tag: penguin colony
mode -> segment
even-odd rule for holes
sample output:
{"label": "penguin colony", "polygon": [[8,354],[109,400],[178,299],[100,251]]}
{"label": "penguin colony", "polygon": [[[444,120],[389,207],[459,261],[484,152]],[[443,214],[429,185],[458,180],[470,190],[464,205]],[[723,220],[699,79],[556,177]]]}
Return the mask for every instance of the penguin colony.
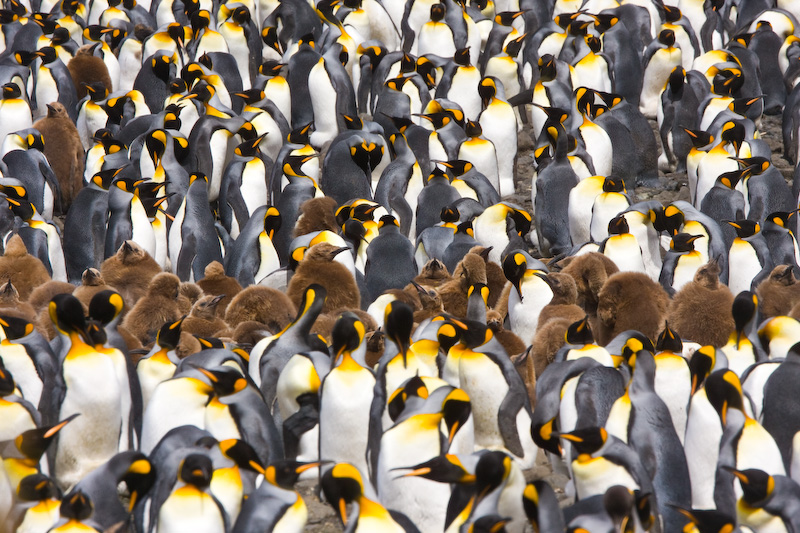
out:
{"label": "penguin colony", "polygon": [[[309,512],[295,485],[310,478],[347,531],[494,532],[667,532],[800,531],[800,301],[798,233],[800,178],[787,185],[759,131],[763,115],[782,115],[784,158],[795,164],[800,148],[800,3],[790,0],[443,0],[274,0],[214,2],[185,0],[4,0],[0,16],[0,235],[0,532],[303,532]],[[519,135],[533,139],[532,213],[507,200],[514,192]],[[635,201],[634,188],[661,188],[658,171],[687,172],[690,201]],[[565,502],[546,480],[525,478],[541,452],[568,479]],[[659,143],[647,119],[658,121]]]}

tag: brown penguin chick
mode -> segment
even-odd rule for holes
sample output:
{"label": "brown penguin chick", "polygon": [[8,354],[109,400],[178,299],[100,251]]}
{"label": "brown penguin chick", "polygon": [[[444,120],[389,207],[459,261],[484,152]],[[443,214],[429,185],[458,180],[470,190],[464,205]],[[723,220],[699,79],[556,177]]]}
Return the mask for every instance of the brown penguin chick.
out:
{"label": "brown penguin chick", "polygon": [[235,330],[239,324],[249,321],[255,321],[264,325],[272,334],[276,334],[292,322],[296,315],[296,306],[284,293],[272,288],[256,285],[251,285],[238,293],[230,303],[226,312],[225,321],[230,328]]}
{"label": "brown penguin chick", "polygon": [[564,318],[568,320],[572,323],[583,319],[586,314],[583,309],[576,304],[578,296],[577,285],[571,275],[560,272],[552,272],[547,275],[548,282],[553,292],[553,299],[542,310],[539,317],[538,326],[539,328],[549,320],[556,317]]}
{"label": "brown penguin chick", "polygon": [[400,301],[408,305],[415,310],[421,309],[422,305],[420,299],[420,295],[415,287],[411,283],[403,289],[391,289],[387,290],[382,294],[392,296],[395,300]]}
{"label": "brown penguin chick", "polygon": [[112,84],[107,67],[102,59],[93,55],[93,45],[84,45],[78,49],[74,57],[66,64],[76,89],[79,100],[86,96],[87,92],[86,85],[96,82],[101,82],[110,94],[113,90]]}
{"label": "brown penguin chick", "polygon": [[[73,294],[83,305],[88,312],[88,307],[91,300],[96,294],[102,291],[112,289],[106,283],[100,271],[94,268],[87,268],[82,274],[81,281],[81,285],[73,290]],[[126,301],[123,310],[123,314],[130,310]]]}
{"label": "brown penguin chick", "polygon": [[244,346],[248,345],[253,346],[262,339],[272,335],[272,332],[268,331],[264,324],[254,321],[241,322],[229,335],[224,335],[230,337],[237,345]]}
{"label": "brown penguin chick", "polygon": [[404,290],[408,292],[413,289],[418,297],[419,305],[414,311],[413,317],[414,323],[418,324],[427,319],[440,314],[444,312],[444,309],[441,297],[435,288],[427,288],[413,281]]}
{"label": "brown penguin chick", "polygon": [[191,309],[190,315],[184,319],[181,328],[181,332],[186,332],[203,337],[212,337],[217,335],[217,333],[227,328],[226,322],[220,318],[216,316],[216,308],[220,301],[225,295],[215,296],[206,295],[202,297],[195,302]]}
{"label": "brown penguin chick", "polygon": [[489,297],[487,303],[489,307],[494,308],[497,304],[505,287],[509,283],[502,269],[501,265],[493,261],[489,260],[489,255],[493,247],[476,246],[470,249],[470,253],[474,253],[483,257],[486,263],[486,284],[489,289]]}
{"label": "brown penguin chick", "polygon": [[11,281],[18,292],[20,300],[27,300],[34,289],[51,280],[51,278],[42,262],[36,257],[29,254],[21,237],[16,233],[6,243],[4,255],[0,259],[0,280]]}
{"label": "brown penguin chick", "polygon": [[225,317],[225,312],[230,302],[243,288],[235,278],[226,275],[223,265],[217,261],[213,261],[206,266],[203,279],[196,282],[202,289],[205,294],[214,296],[225,295],[218,304],[216,308],[217,315],[221,318]]}
{"label": "brown penguin chick", "polygon": [[48,111],[47,116],[36,121],[32,126],[42,134],[44,141],[44,153],[58,181],[61,192],[62,209],[64,214],[80,190],[83,186],[84,160],[84,151],[77,128],[70,118],[64,105],[58,102],[47,103]]}
{"label": "brown penguin chick", "polygon": [[618,334],[627,330],[636,330],[651,338],[656,338],[665,327],[669,303],[669,297],[663,288],[643,273],[631,272],[619,272],[609,277],[598,294],[597,318],[598,328],[593,328],[599,345],[605,345]]}
{"label": "brown penguin chick", "polygon": [[19,293],[11,281],[8,281],[0,286],[0,314],[3,314],[14,317],[21,318],[29,322],[35,323],[38,317],[36,312],[33,307],[27,301],[22,301],[19,297]]}
{"label": "brown penguin chick", "polygon": [[503,318],[496,310],[490,309],[486,313],[487,321],[487,325],[494,334],[495,338],[500,342],[509,356],[515,356],[527,351],[527,347],[523,341],[515,334],[509,330],[505,330],[503,324]]}
{"label": "brown penguin chick", "polygon": [[763,319],[789,314],[792,309],[800,300],[800,284],[794,275],[792,265],[778,265],[771,271],[770,275],[757,286],[755,291],[759,299],[759,308]]}
{"label": "brown penguin chick", "polygon": [[182,315],[186,315],[190,314],[193,308],[194,304],[198,302],[205,295],[201,287],[195,283],[191,282],[182,282],[179,290],[178,305]]}
{"label": "brown penguin chick", "polygon": [[307,200],[300,206],[300,216],[295,224],[293,231],[294,237],[305,235],[317,231],[328,230],[338,234],[340,229],[337,224],[335,216],[335,212],[338,206],[336,201],[330,197],[321,197]]}
{"label": "brown penguin chick", "polygon": [[469,287],[477,283],[486,283],[486,264],[482,257],[468,252],[454,270],[453,279],[440,286],[437,291],[441,299],[444,311],[452,315],[461,318],[466,317]]}
{"label": "brown penguin chick", "polygon": [[538,328],[535,335],[528,355],[532,360],[536,376],[539,377],[545,369],[554,359],[557,352],[565,343],[565,335],[571,323],[568,319],[564,318],[555,317],[542,326]]}
{"label": "brown penguin chick", "polygon": [[338,254],[344,252],[349,253],[349,247],[338,247],[326,242],[322,242],[313,246],[306,251],[305,255],[298,265],[288,285],[287,294],[295,306],[299,306],[303,295],[308,286],[315,283],[324,287],[327,292],[327,298],[322,313],[331,313],[343,308],[360,308],[360,293],[354,277],[348,268],[333,260]]}
{"label": "brown penguin chick", "polygon": [[342,308],[334,313],[324,313],[320,314],[311,329],[311,333],[321,336],[326,342],[330,343],[332,338],[332,332],[335,324],[342,314],[346,312],[352,313],[356,315],[364,326],[365,338],[369,338],[373,332],[378,329],[376,321],[370,314],[363,310],[359,309],[346,309]]}
{"label": "brown penguin chick", "polygon": [[202,350],[203,348],[199,340],[193,335],[182,330],[178,346],[176,348],[176,353],[180,359],[183,359]]}
{"label": "brown penguin chick", "polygon": [[443,262],[435,258],[429,260],[423,267],[423,268],[419,275],[413,279],[413,281],[425,287],[429,287],[436,288],[453,279]]}
{"label": "brown penguin chick", "polygon": [[720,347],[725,345],[736,326],[731,311],[734,297],[728,287],[719,281],[720,267],[715,260],[700,267],[696,272],[692,282],[685,284],[673,298],[669,311],[669,325],[681,338],[705,345]]}
{"label": "brown penguin chick", "polygon": [[366,348],[365,361],[368,367],[374,368],[378,364],[380,359],[383,354],[385,345],[385,336],[383,330],[377,330],[366,336]]}
{"label": "brown penguin chick", "polygon": [[608,278],[619,270],[614,262],[602,254],[595,252],[568,257],[560,261],[558,265],[562,267],[562,272],[573,277],[577,286],[578,298],[576,303],[585,310],[586,314],[596,314],[598,293]]}
{"label": "brown penguin chick", "polygon": [[76,288],[74,285],[62,281],[52,280],[33,290],[27,300],[37,314],[43,309],[47,307],[51,299],[58,294],[72,294]]}
{"label": "brown penguin chick", "polygon": [[125,304],[132,308],[142,296],[146,294],[148,285],[153,277],[162,272],[161,266],[139,245],[133,241],[125,241],[114,255],[106,259],[102,264],[100,270],[102,276],[106,283],[122,295]]}
{"label": "brown penguin chick", "polygon": [[145,346],[151,343],[159,329],[167,322],[174,322],[182,316],[177,302],[181,283],[179,278],[171,273],[163,272],[152,278],[147,288],[146,294],[140,299],[123,320],[123,326]]}

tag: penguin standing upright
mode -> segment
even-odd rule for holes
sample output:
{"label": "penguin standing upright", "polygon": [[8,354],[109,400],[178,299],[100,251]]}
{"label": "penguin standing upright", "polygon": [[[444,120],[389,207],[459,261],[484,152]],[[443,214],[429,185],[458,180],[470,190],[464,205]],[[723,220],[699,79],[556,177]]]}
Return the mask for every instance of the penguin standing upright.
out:
{"label": "penguin standing upright", "polygon": [[517,119],[513,108],[505,99],[503,92],[502,85],[498,86],[498,80],[493,77],[484,77],[477,88],[483,103],[483,110],[478,121],[481,125],[483,136],[494,145],[497,163],[498,185],[497,190],[501,197],[514,193],[514,173],[517,151]]}
{"label": "penguin standing upright", "polygon": [[367,458],[370,412],[375,384],[375,377],[372,370],[363,366],[354,358],[353,353],[362,347],[365,332],[363,323],[353,314],[347,313],[338,319],[334,327],[332,339],[333,367],[321,383],[319,395],[320,399],[319,456],[322,461],[348,462],[358,469],[365,478],[369,472]]}
{"label": "penguin standing upright", "polygon": [[26,99],[21,98],[22,92],[17,84],[13,83],[7,83],[2,86],[2,100],[0,100],[0,121],[3,125],[0,129],[0,139],[4,139],[9,133],[31,127],[33,122],[33,118],[30,106]]}
{"label": "penguin standing upright", "polygon": [[726,222],[736,230],[737,237],[733,241],[728,254],[729,268],[728,286],[733,294],[754,289],[760,282],[768,277],[774,265],[765,239],[760,230],[760,223],[748,220],[738,220]]}
{"label": "penguin standing upright", "polygon": [[567,133],[560,124],[547,126],[547,134],[554,140],[555,148],[552,160],[544,168],[539,170],[536,179],[535,187],[534,206],[538,246],[541,253],[549,253],[556,255],[569,251],[572,246],[569,230],[569,192],[578,183],[578,179],[567,158]]}
{"label": "penguin standing upright", "polygon": [[[65,241],[70,243],[64,251],[68,281],[78,284],[85,268],[99,268],[105,256],[104,249],[109,196],[109,190],[112,181],[120,169],[110,169],[95,175],[87,186],[82,189],[75,198],[74,204],[75,208],[68,211],[64,224],[63,236]],[[87,224],[93,230],[86,232]]]}
{"label": "penguin standing upright", "polygon": [[263,135],[244,142],[234,149],[234,156],[226,167],[222,177],[219,201],[220,221],[233,239],[237,237],[251,215],[260,207],[266,204],[268,197],[268,179],[272,170],[272,161],[266,155],[262,154],[259,147],[264,138]]}
{"label": "penguin standing upright", "polygon": [[170,259],[174,273],[184,280],[192,281],[202,279],[206,266],[213,261],[222,262],[222,249],[220,239],[216,233],[214,218],[209,206],[208,181],[204,175],[198,173],[191,175],[189,189],[176,215],[169,232],[169,247]]}
{"label": "penguin standing upright", "polygon": [[401,234],[397,220],[390,215],[384,215],[379,222],[379,234],[371,241],[367,250],[367,260],[365,270],[365,283],[369,293],[368,302],[372,302],[385,291],[389,289],[402,289],[417,275],[418,271],[414,256],[414,247],[408,239]]}
{"label": "penguin standing upright", "polygon": [[72,295],[56,295],[49,305],[49,315],[60,334],[65,337],[65,352],[61,367],[61,377],[64,386],[61,399],[57,397],[53,407],[62,419],[77,413],[82,415],[61,431],[55,462],[55,473],[60,483],[69,487],[75,484],[89,472],[115,455],[119,448],[123,417],[122,408],[124,395],[130,392],[123,390],[113,360],[105,354],[97,351],[93,343],[89,341],[81,303]]}
{"label": "penguin standing upright", "polygon": [[106,99],[108,95],[108,91],[102,83],[98,82],[94,82],[86,86],[87,92],[87,98],[81,101],[76,122],[76,126],[80,135],[84,149],[88,151],[92,146],[92,138],[98,130],[106,127],[108,115],[101,105]]}
{"label": "penguin standing upright", "polygon": [[84,160],[85,156],[83,147],[77,129],[68,114],[68,108],[57,102],[47,104],[47,115],[34,123],[34,128],[40,132],[44,141],[44,153],[59,183],[62,207],[66,211],[70,206],[83,185]]}
{"label": "penguin standing upright", "polygon": [[36,82],[32,99],[36,104],[34,111],[34,118],[39,119],[47,114],[47,104],[58,101],[68,110],[71,119],[76,117],[78,97],[75,87],[82,87],[80,82],[88,82],[96,80],[80,80],[77,84],[67,67],[58,57],[54,48],[49,46],[41,49],[34,54],[41,58],[41,63],[36,73]]}
{"label": "penguin standing upright", "polygon": [[666,82],[675,67],[680,66],[682,61],[682,50],[676,46],[675,32],[668,29],[661,31],[656,39],[650,43],[645,51],[643,60],[644,68],[644,76],[641,96],[639,105],[642,112],[647,118],[656,119],[659,97]]}

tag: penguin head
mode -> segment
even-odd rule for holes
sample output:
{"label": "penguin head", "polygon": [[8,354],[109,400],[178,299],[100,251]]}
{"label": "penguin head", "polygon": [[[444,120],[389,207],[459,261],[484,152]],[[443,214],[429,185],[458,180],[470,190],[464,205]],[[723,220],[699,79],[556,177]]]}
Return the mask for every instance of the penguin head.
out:
{"label": "penguin head", "polygon": [[416,398],[427,399],[429,396],[429,391],[423,379],[417,375],[408,379],[390,394],[387,403],[387,412],[392,420],[396,421],[403,412],[410,398]]}
{"label": "penguin head", "polygon": [[609,235],[620,235],[627,234],[630,232],[628,223],[626,218],[622,215],[617,215],[609,221],[608,227],[608,231]]}
{"label": "penguin head", "polygon": [[94,295],[91,300],[89,306],[89,316],[103,324],[108,324],[121,314],[124,306],[123,298],[118,292],[111,290],[104,290]]}
{"label": "penguin head", "polygon": [[107,27],[97,24],[88,25],[83,31],[82,35],[85,41],[94,42],[98,42],[102,40],[104,35],[111,32],[113,30]]}
{"label": "penguin head", "polygon": [[668,79],[667,84],[671,91],[673,95],[680,94],[684,86],[685,81],[686,71],[680,66],[676,66],[670,74]]}
{"label": "penguin head", "polygon": [[149,491],[155,483],[156,479],[156,472],[154,466],[147,457],[143,454],[136,452],[127,458],[130,463],[126,471],[120,480],[125,482],[130,495],[130,500],[128,508],[131,513],[141,496]]}
{"label": "penguin head", "polygon": [[663,331],[660,333],[656,343],[656,350],[659,352],[669,352],[677,354],[681,354],[683,349],[683,345],[679,335],[670,328],[668,322],[667,322]]}
{"label": "penguin head", "polygon": [[252,139],[244,141],[236,147],[235,154],[239,156],[251,158],[258,157],[261,152],[259,146],[266,136],[266,133]]}
{"label": "penguin head", "polygon": [[[497,87],[496,83],[497,79],[491,76],[486,76],[479,82],[478,91],[484,106],[487,106],[497,94]],[[479,136],[480,134],[474,136]]]}
{"label": "penguin head", "polygon": [[519,16],[523,15],[526,11],[507,11],[497,14],[494,18],[495,23],[503,26],[510,27]]}
{"label": "penguin head", "polygon": [[7,83],[2,86],[2,96],[3,100],[19,99],[22,93],[19,87],[16,83]]}
{"label": "penguin head", "polygon": [[610,177],[605,177],[603,181],[602,188],[603,192],[607,193],[611,192],[616,193],[626,193],[624,182],[622,179]]}
{"label": "penguin head", "polygon": [[362,475],[356,467],[348,463],[338,463],[321,475],[320,485],[326,501],[330,502],[338,512],[343,524],[347,525],[347,510],[346,506],[350,503],[357,501],[363,496],[363,484]]}
{"label": "penguin head", "polygon": [[717,177],[716,182],[728,189],[733,190],[738,182],[745,178],[749,177],[751,170],[746,167],[742,169],[733,171],[722,173]]}
{"label": "penguin head", "polygon": [[746,170],[754,175],[759,175],[766,171],[771,165],[770,161],[766,158],[762,157],[752,157],[748,158],[731,158],[741,165],[742,171]]}
{"label": "penguin head", "polygon": [[366,332],[364,325],[355,313],[347,312],[341,315],[335,324],[331,336],[332,340],[331,349],[334,362],[342,355],[349,354],[356,350],[363,343]]}
{"label": "penguin head", "polygon": [[[24,319],[12,316],[0,316],[0,326],[6,339],[13,341],[27,336],[34,332],[35,329],[33,324]],[[12,284],[7,281],[8,286]]]}
{"label": "penguin head", "polygon": [[732,144],[738,154],[740,146],[744,143],[745,137],[745,129],[743,125],[736,121],[729,121],[722,125],[722,132],[719,138],[723,141]]}
{"label": "penguin head", "polygon": [[422,463],[415,465],[406,467],[394,468],[393,471],[410,470],[399,477],[420,477],[441,483],[450,483],[467,484],[475,482],[475,475],[470,473],[463,465],[457,456],[452,454],[442,454]]}
{"label": "penguin head", "polygon": [[548,82],[556,79],[557,73],[556,60],[552,54],[545,54],[538,59],[538,66],[541,82]]}
{"label": "penguin head", "polygon": [[775,488],[775,482],[774,478],[762,470],[756,469],[737,470],[733,468],[723,466],[723,468],[733,474],[738,480],[742,489],[744,501],[753,507],[761,508],[764,501],[768,499],[773,493]]}
{"label": "penguin head", "polygon": [[422,77],[426,84],[428,90],[432,90],[436,88],[436,73],[437,67],[431,60],[424,56],[418,58],[416,62],[416,72]]}
{"label": "penguin head", "polygon": [[92,102],[99,102],[105,99],[108,95],[108,90],[103,82],[91,82],[87,84],[84,83],[87,93]]}
{"label": "penguin head", "polygon": [[454,55],[453,60],[458,66],[467,67],[471,65],[470,54],[470,47],[457,49]]}
{"label": "penguin head", "polygon": [[196,39],[202,31],[210,26],[211,22],[211,13],[207,10],[203,9],[199,9],[192,12],[189,18],[190,23],[193,33],[194,38]]}
{"label": "penguin head", "polygon": [[94,507],[89,495],[78,489],[65,496],[61,503],[60,510],[61,517],[80,522],[88,519],[93,515]]}
{"label": "penguin head", "polygon": [[763,96],[759,96],[753,98],[749,97],[737,98],[735,99],[729,104],[728,108],[732,111],[744,117],[752,107],[763,99]]}
{"label": "penguin head", "polygon": [[446,11],[445,5],[441,3],[436,3],[431,6],[430,11],[430,20],[434,22],[439,22],[444,19]]}
{"label": "penguin head", "polygon": [[670,24],[673,24],[677,22],[682,18],[682,14],[679,8],[674,6],[670,6],[665,4],[663,8],[664,12],[665,21]]}
{"label": "penguin head", "polygon": [[467,123],[465,130],[467,137],[471,139],[480,137],[482,134],[482,127],[478,122],[469,120]]}
{"label": "penguin head", "polygon": [[174,322],[167,322],[160,328],[156,336],[155,343],[163,349],[173,350],[180,344],[181,328],[182,324],[185,317],[182,318]]}
{"label": "penguin head", "polygon": [[15,204],[28,201],[28,196],[26,188],[16,180],[12,181],[6,181],[6,183],[0,183],[0,191],[5,195],[7,200],[13,200],[17,203],[9,203],[9,208],[13,210],[14,207],[19,207]]}
{"label": "penguin head", "polygon": [[273,206],[270,206],[265,213],[263,227],[268,237],[272,240],[277,232],[281,228],[282,220],[279,210]]}
{"label": "penguin head", "polygon": [[306,173],[302,171],[301,167],[307,162],[317,157],[321,154],[315,153],[313,154],[290,154],[286,156],[284,160],[283,171],[287,176],[294,177],[308,177]]}
{"label": "penguin head", "polygon": [[693,282],[701,286],[710,290],[717,290],[720,285],[719,276],[721,269],[717,258],[711,258],[706,264],[701,266],[695,273],[693,278]]}
{"label": "penguin head", "polygon": [[[312,284],[307,287],[302,296],[297,316],[292,323],[296,323],[302,318],[307,316],[313,321],[321,312],[324,306],[327,296],[327,292],[325,288],[318,284]],[[333,246],[326,243],[321,243],[327,246]]]}
{"label": "penguin head", "polygon": [[390,215],[383,215],[378,222],[379,233],[391,230],[391,231],[395,231],[399,230],[400,226],[399,222],[394,216]]}
{"label": "penguin head", "polygon": [[53,31],[50,42],[51,46],[61,46],[71,41],[71,36],[69,30],[57,24]]}
{"label": "penguin head", "polygon": [[668,205],[663,212],[663,225],[666,231],[672,236],[677,235],[684,224],[685,218],[683,213],[676,205]]}
{"label": "penguin head", "polygon": [[21,501],[32,502],[53,499],[57,500],[61,499],[61,491],[53,480],[49,477],[40,473],[25,476],[20,482],[17,491],[17,496]]}
{"label": "penguin head", "polygon": [[565,340],[567,344],[580,345],[588,345],[594,343],[594,337],[588,322],[588,315],[581,320],[575,322],[570,325],[565,333]]}
{"label": "penguin head", "polygon": [[659,34],[657,38],[658,42],[669,49],[675,45],[675,34],[673,30],[667,29],[663,29]]}
{"label": "penguin head", "polygon": [[509,455],[501,451],[488,451],[481,455],[475,469],[475,484],[477,492],[476,504],[482,500],[490,493],[502,485],[509,475],[511,471],[513,461]]}
{"label": "penguin head", "polygon": [[732,314],[737,332],[742,332],[746,326],[756,315],[758,311],[758,297],[753,291],[741,291],[734,299],[732,306]]}
{"label": "penguin head", "polygon": [[698,348],[689,360],[688,364],[690,372],[692,386],[691,391],[692,395],[703,385],[706,379],[716,365],[717,359],[716,349],[713,346],[708,345]]}
{"label": "penguin head", "polygon": [[789,228],[791,219],[797,215],[797,211],[790,212],[774,212],[770,214],[766,217],[766,221],[770,222],[774,224],[783,228]]}
{"label": "penguin head", "polygon": [[443,400],[441,408],[442,418],[447,429],[447,442],[448,448],[452,443],[457,433],[467,422],[472,412],[470,399],[466,392],[459,388],[453,388]]}
{"label": "penguin head", "polygon": [[687,233],[679,233],[673,237],[670,242],[670,250],[679,253],[684,253],[694,251],[694,242],[698,239],[706,237],[703,235],[691,235]]}
{"label": "penguin head", "polygon": [[623,361],[627,363],[629,367],[634,368],[636,363],[637,353],[642,351],[646,351],[651,353],[655,352],[655,347],[650,339],[645,335],[637,331],[633,330],[620,335],[627,335],[620,354]]}
{"label": "penguin head", "polygon": [[754,235],[761,231],[759,222],[743,219],[740,220],[732,221],[724,221],[735,229],[738,238],[745,239]]}
{"label": "penguin head", "polygon": [[77,417],[80,415],[77,413],[54,425],[30,430],[24,432],[17,436],[14,441],[17,449],[24,457],[38,463],[52,441],[59,431]]}
{"label": "penguin head", "polygon": [[[284,53],[284,49],[282,44],[279,39],[278,34],[277,27],[273,26],[265,26],[261,31],[261,38],[263,43],[271,49],[278,53],[282,57]],[[313,44],[313,34],[311,37]]]}
{"label": "penguin head", "polygon": [[613,14],[609,13],[601,13],[593,15],[593,17],[595,20],[595,28],[598,33],[602,34],[604,33],[616,25],[619,21],[619,17]]}
{"label": "penguin head", "polygon": [[414,323],[413,314],[413,309],[407,304],[396,300],[389,303],[386,307],[384,313],[384,330],[385,334],[398,348],[405,362],[406,355],[410,345],[410,338]]}
{"label": "penguin head", "polygon": [[58,294],[52,298],[47,309],[51,320],[58,330],[66,334],[70,334],[74,333],[84,335],[86,334],[86,322],[83,307],[79,300],[70,294]]}
{"label": "penguin head", "polygon": [[457,178],[462,176],[474,168],[474,165],[469,161],[457,159],[458,160],[440,161],[435,161],[435,163],[440,164],[444,166],[449,169],[452,174]]}
{"label": "penguin head", "polygon": [[264,473],[265,479],[272,484],[291,491],[302,473],[319,466],[324,463],[318,461],[314,462],[302,462],[291,460],[282,460],[267,466]]}
{"label": "penguin head", "polygon": [[[560,437],[571,442],[576,451],[581,455],[590,455],[600,450],[608,438],[608,434],[604,427],[584,427],[586,428],[576,429],[570,432],[557,434]],[[581,460],[579,456],[578,460]]]}
{"label": "penguin head", "polygon": [[683,128],[689,137],[690,141],[695,149],[701,149],[709,145],[714,141],[714,137],[710,133],[700,130],[694,130]]}
{"label": "penguin head", "polygon": [[211,459],[208,456],[200,454],[190,454],[183,460],[179,469],[179,478],[183,481],[196,487],[202,489],[208,488],[213,474],[213,467]]}
{"label": "penguin head", "polygon": [[[14,61],[18,64],[26,67],[30,66],[37,57],[36,52],[28,51],[16,51],[14,54]],[[0,14],[0,23],[2,23],[1,16]]]}
{"label": "penguin head", "polygon": [[726,422],[727,414],[728,410],[732,407],[737,409],[744,413],[743,395],[740,381],[737,375],[731,370],[719,370],[711,373],[707,378],[705,385],[705,390],[709,401],[717,412],[721,419],[723,426]]}
{"label": "penguin head", "polygon": [[517,290],[519,297],[522,298],[522,296],[520,284],[524,275],[527,270],[527,254],[521,251],[516,251],[508,254],[503,260],[502,268],[505,276]]}
{"label": "penguin head", "polygon": [[744,78],[740,69],[726,68],[727,69],[719,70],[714,76],[712,82],[712,89],[713,93],[722,96],[731,96],[739,91],[742,87],[744,83]]}

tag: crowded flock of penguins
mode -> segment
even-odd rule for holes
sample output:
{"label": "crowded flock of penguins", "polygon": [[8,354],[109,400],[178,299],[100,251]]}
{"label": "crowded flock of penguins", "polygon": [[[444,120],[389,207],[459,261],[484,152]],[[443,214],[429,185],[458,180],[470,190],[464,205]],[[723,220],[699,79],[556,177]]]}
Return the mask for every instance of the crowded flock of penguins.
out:
{"label": "crowded flock of penguins", "polygon": [[[782,115],[783,157],[794,165],[800,155],[800,1],[786,0],[3,0],[0,12],[0,237],[0,533],[70,532],[209,533],[300,532],[308,528],[309,509],[296,487],[303,479],[346,531],[435,533],[800,532],[800,251],[798,247],[800,172],[789,185],[760,132],[765,115]],[[635,192],[662,191],[668,184],[659,172],[687,174],[689,201],[637,201]],[[526,184],[517,167],[532,170],[530,211],[517,204]],[[539,475],[544,460],[567,482],[555,487]]]}

